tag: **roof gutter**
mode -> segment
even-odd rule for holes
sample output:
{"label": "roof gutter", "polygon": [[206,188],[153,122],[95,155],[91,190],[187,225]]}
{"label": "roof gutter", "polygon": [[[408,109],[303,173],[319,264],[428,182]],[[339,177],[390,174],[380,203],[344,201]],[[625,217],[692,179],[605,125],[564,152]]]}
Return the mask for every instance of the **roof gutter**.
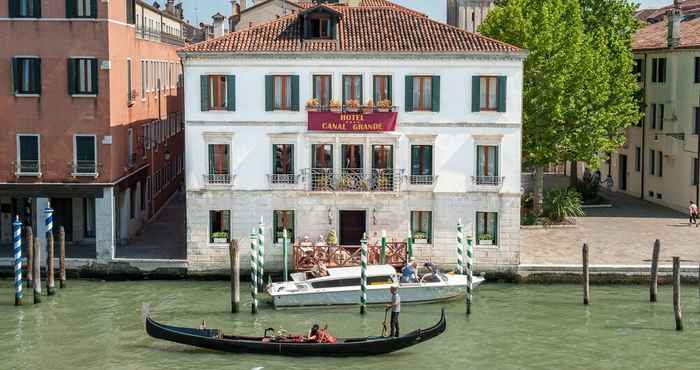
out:
{"label": "roof gutter", "polygon": [[437,58],[465,58],[476,57],[499,58],[510,58],[520,60],[526,59],[529,54],[529,50],[524,50],[513,52],[425,52],[418,53],[414,52],[316,52],[233,52],[195,52],[180,50],[176,54],[182,58],[200,58],[204,59],[215,58],[229,58],[234,59],[268,57],[279,59],[287,58],[328,57],[340,57],[359,56],[379,58],[404,58],[408,56],[421,59]]}

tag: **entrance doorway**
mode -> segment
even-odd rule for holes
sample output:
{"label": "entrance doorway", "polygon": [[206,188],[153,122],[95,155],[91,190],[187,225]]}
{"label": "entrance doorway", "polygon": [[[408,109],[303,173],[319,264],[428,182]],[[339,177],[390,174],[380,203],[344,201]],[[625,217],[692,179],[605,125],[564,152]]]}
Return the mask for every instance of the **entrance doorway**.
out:
{"label": "entrance doorway", "polygon": [[54,231],[55,237],[58,237],[59,227],[63,225],[65,232],[65,238],[66,242],[73,242],[73,211],[72,198],[51,198],[51,207],[54,209],[53,218]]}
{"label": "entrance doorway", "polygon": [[619,189],[622,190],[626,191],[627,189],[627,155],[620,155],[619,158]]}
{"label": "entrance doorway", "polygon": [[366,232],[366,211],[362,210],[345,211],[341,210],[339,213],[340,245],[347,246],[357,246],[361,244],[362,235]]}

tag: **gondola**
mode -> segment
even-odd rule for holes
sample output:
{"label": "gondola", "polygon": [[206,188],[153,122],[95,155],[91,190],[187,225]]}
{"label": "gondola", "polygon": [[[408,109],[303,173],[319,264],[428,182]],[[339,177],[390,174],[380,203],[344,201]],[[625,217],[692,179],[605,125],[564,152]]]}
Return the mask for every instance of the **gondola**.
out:
{"label": "gondola", "polygon": [[237,353],[248,353],[290,356],[364,356],[391,353],[431,339],[443,333],[446,329],[445,313],[443,308],[438,324],[426,329],[419,329],[399,337],[387,337],[337,338],[335,343],[309,343],[290,336],[268,336],[269,328],[263,337],[233,336],[223,334],[219,329],[201,329],[178,327],[166,325],[156,322],[149,315],[146,319],[146,331],[151,337],[188,345],[215,350]]}

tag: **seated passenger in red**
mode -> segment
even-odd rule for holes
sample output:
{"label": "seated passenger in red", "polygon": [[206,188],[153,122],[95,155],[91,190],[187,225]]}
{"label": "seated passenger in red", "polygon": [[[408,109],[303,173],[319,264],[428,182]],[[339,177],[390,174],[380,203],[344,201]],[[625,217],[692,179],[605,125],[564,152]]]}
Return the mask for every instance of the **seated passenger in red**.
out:
{"label": "seated passenger in red", "polygon": [[329,343],[331,344],[336,343],[336,338],[330,335],[327,330],[327,325],[324,329],[320,329],[318,325],[314,324],[307,337],[307,342],[320,343]]}

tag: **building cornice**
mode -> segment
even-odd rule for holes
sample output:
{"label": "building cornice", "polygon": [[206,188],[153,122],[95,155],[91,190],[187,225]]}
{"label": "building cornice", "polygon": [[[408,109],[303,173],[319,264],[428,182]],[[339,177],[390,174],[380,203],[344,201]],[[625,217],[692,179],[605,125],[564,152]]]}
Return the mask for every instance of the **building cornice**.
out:
{"label": "building cornice", "polygon": [[382,59],[399,60],[405,60],[405,58],[427,60],[493,60],[516,61],[524,61],[527,57],[528,51],[503,53],[495,52],[471,52],[449,53],[425,53],[403,52],[277,52],[273,53],[267,52],[242,52],[238,53],[226,52],[219,53],[213,52],[192,52],[178,51],[177,54],[186,62],[190,59],[215,60],[245,60],[267,58],[276,60],[285,59],[299,60],[300,59],[317,59],[321,58],[334,60],[341,59],[363,59],[378,60]]}

